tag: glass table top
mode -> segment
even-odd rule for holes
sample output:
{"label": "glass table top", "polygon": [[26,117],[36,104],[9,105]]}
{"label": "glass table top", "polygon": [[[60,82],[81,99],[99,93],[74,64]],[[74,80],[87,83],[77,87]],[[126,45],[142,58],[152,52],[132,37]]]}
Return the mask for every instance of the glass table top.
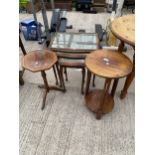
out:
{"label": "glass table top", "polygon": [[94,50],[98,49],[98,41],[97,34],[93,33],[56,33],[55,38],[54,36],[53,41],[50,48],[59,49],[65,49],[78,50],[76,49],[81,50]]}

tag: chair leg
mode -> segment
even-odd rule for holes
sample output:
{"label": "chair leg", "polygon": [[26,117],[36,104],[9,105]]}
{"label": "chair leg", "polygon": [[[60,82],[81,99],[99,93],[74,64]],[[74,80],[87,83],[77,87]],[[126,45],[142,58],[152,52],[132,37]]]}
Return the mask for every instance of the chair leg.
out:
{"label": "chair leg", "polygon": [[81,94],[84,94],[84,88],[85,76],[85,68],[82,68],[82,77],[81,90]]}
{"label": "chair leg", "polygon": [[92,86],[95,87],[95,75],[93,75],[93,77]]}
{"label": "chair leg", "polygon": [[67,69],[68,68],[64,67],[64,72],[66,81],[68,81],[68,78]]}
{"label": "chair leg", "polygon": [[66,89],[63,76],[63,68],[60,64],[60,74],[61,82],[61,86],[59,86],[64,88],[64,91],[66,91]]}
{"label": "chair leg", "polygon": [[58,85],[58,79],[55,66],[53,66],[53,69],[56,81],[56,85]]}

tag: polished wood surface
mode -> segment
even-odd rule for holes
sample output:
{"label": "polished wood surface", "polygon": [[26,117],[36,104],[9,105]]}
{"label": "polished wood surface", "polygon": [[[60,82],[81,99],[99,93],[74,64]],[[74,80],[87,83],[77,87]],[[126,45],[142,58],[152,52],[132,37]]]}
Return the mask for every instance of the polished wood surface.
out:
{"label": "polished wood surface", "polygon": [[[59,60],[59,64],[62,77],[63,79],[63,73],[65,73],[66,79],[66,81],[68,81],[67,68],[81,68],[82,75],[81,92],[83,94],[84,94],[84,90],[85,72],[85,67],[84,60],[87,54],[95,50],[99,49],[99,42],[98,35],[95,33],[73,33],[69,32],[61,33],[59,32],[54,34],[56,35],[53,37],[49,46],[49,50],[50,49],[53,51],[57,52],[57,53]],[[65,82],[63,82],[63,83],[65,87]]]}
{"label": "polished wood surface", "polygon": [[101,109],[101,111],[103,114],[106,113],[111,112],[113,108],[114,104],[114,101],[111,95],[109,94],[106,95],[106,100],[104,100],[106,101],[99,99],[103,97],[103,90],[93,90],[92,92],[91,90],[85,99],[86,99],[86,104],[89,109],[94,112],[97,113],[99,108],[100,108],[100,104],[102,104],[103,105]]}
{"label": "polished wood surface", "polygon": [[102,90],[94,90],[88,93],[87,94],[85,97],[86,106],[92,111],[96,113],[96,118],[99,119],[100,119],[102,115],[112,111],[113,107],[114,107],[114,103],[113,96],[110,95],[109,90],[111,82],[112,79],[109,79],[107,78],[104,85],[104,89]]}
{"label": "polished wood surface", "polygon": [[57,56],[54,52],[46,50],[37,50],[35,51],[34,51],[27,53],[28,54],[24,56],[22,60],[22,64],[23,68],[28,70],[32,72],[41,72],[41,75],[43,79],[44,85],[40,87],[45,89],[43,97],[42,108],[41,107],[42,111],[45,107],[45,105],[47,94],[49,91],[50,90],[56,90],[65,92],[65,91],[64,87],[60,88],[60,87],[53,86],[49,86],[47,80],[45,71],[53,67],[57,67],[54,69],[56,73],[56,68],[57,70],[60,81],[60,85],[62,82],[62,78],[60,76],[60,72],[58,68],[58,61]]}
{"label": "polished wood surface", "polygon": [[86,66],[92,73],[102,77],[109,78],[120,78],[128,75],[132,70],[132,63],[129,59],[129,58],[122,54],[117,52],[102,50],[98,50],[93,52],[86,57],[85,62]]}
{"label": "polished wood surface", "polygon": [[[101,118],[102,114],[108,113],[108,112],[112,111],[112,110],[114,106],[114,99],[113,101],[114,93],[112,96],[112,93],[109,93],[109,90],[112,79],[117,79],[126,76],[131,73],[132,69],[132,63],[129,58],[122,54],[118,52],[102,50],[97,50],[86,56],[85,63],[88,70],[87,75],[87,82],[85,98],[86,106],[92,111],[96,113],[96,118],[99,119]],[[89,85],[91,77],[91,73],[92,73],[101,77],[102,77],[106,78],[103,91],[101,90],[94,90],[90,92],[88,92],[89,88]]]}
{"label": "polished wood surface", "polygon": [[38,50],[30,52],[28,54],[23,57],[23,59],[22,64],[24,68],[30,71],[35,72],[46,70],[50,69],[57,61],[58,60],[56,54],[54,52],[46,50]]}
{"label": "polished wood surface", "polygon": [[117,38],[133,46],[135,45],[135,15],[133,14],[129,14],[131,15],[125,15],[121,17],[115,19],[111,24],[111,30],[112,32],[116,37]]}
{"label": "polished wood surface", "polygon": [[63,87],[66,89],[63,76],[63,69],[66,76],[66,81],[68,81],[67,72],[67,68],[80,68],[81,70],[82,76],[81,89],[81,93],[84,94],[84,90],[85,74],[85,66],[84,61],[85,55],[77,54],[71,53],[73,54],[66,54],[62,53],[58,55],[59,60],[58,60],[60,68],[60,72],[61,74]]}
{"label": "polished wood surface", "polygon": [[[111,30],[112,32],[120,41],[118,52],[122,52],[124,47],[124,43],[126,43],[132,46],[134,49],[135,51],[135,15],[133,14],[129,14],[131,15],[126,15],[118,18],[113,21],[111,25]],[[131,74],[127,77],[122,91],[121,92],[120,98],[122,99],[125,98],[128,89],[130,85],[134,78],[135,72],[135,60],[133,57],[133,69]],[[118,81],[118,79],[117,78],[114,82],[114,84],[112,90],[112,96],[114,96],[117,87]]]}

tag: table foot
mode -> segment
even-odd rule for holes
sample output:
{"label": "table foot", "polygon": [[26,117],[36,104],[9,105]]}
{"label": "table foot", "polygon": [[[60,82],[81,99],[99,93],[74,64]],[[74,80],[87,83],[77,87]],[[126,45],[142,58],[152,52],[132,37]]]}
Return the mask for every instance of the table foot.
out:
{"label": "table foot", "polygon": [[101,119],[102,113],[96,113],[96,119],[99,120]]}
{"label": "table foot", "polygon": [[[90,92],[89,91],[88,95],[85,96],[85,102],[87,107],[93,112],[97,113],[96,118],[99,119],[100,119],[102,114],[108,113],[111,112],[114,106],[114,101],[111,95],[109,94],[106,95],[106,99],[104,101],[103,98],[103,90],[94,90]],[[102,105],[101,107],[99,106]]]}
{"label": "table foot", "polygon": [[[66,92],[66,90],[64,88],[55,86],[49,86],[49,90],[55,90],[59,91]],[[46,89],[44,85],[38,85],[38,87],[42,89]]]}
{"label": "table foot", "polygon": [[38,85],[38,88],[40,88],[43,89],[41,88],[45,89],[45,86],[43,85]]}
{"label": "table foot", "polygon": [[127,91],[121,91],[120,98],[120,99],[124,99],[126,97]]}

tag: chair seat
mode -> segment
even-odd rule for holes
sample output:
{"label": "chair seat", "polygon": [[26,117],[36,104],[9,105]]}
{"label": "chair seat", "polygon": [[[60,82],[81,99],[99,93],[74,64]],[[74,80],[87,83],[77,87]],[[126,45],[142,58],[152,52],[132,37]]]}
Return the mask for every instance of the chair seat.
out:
{"label": "chair seat", "polygon": [[73,68],[81,68],[85,67],[84,60],[82,59],[72,59],[60,58],[59,61],[59,63],[61,66]]}
{"label": "chair seat", "polygon": [[23,57],[22,66],[26,69],[33,72],[36,72],[50,69],[57,61],[58,60],[56,54],[54,52],[46,50],[38,50],[30,52],[28,54]]}

